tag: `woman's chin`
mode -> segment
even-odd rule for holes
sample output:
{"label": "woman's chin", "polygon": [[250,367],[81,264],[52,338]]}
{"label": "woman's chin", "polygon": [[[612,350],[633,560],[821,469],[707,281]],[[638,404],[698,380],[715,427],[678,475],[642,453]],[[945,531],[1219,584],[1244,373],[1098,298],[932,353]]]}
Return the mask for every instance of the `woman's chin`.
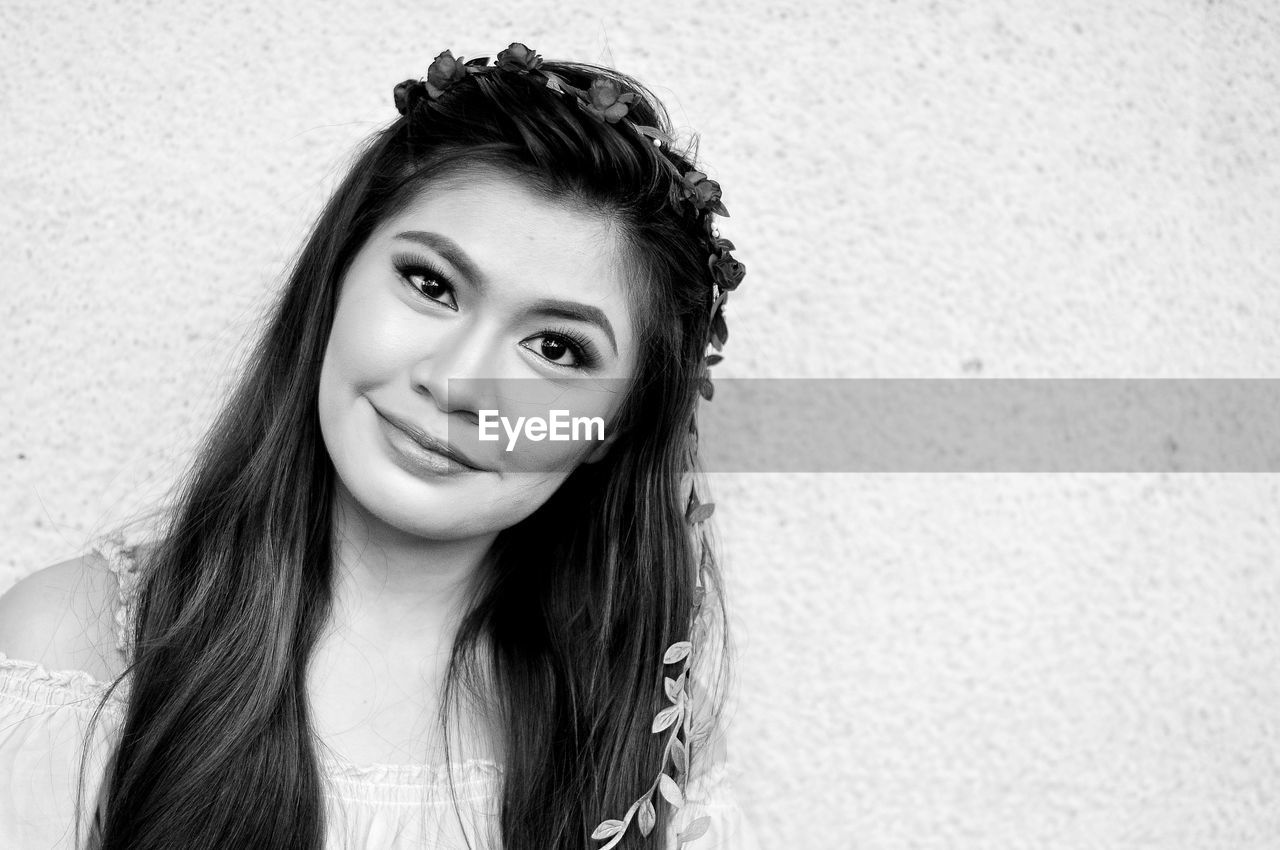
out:
{"label": "woman's chin", "polygon": [[350,500],[357,511],[391,531],[425,540],[454,541],[491,536],[516,524],[535,511],[559,485],[540,476],[539,487],[519,480],[529,476],[502,477],[494,473],[475,473],[464,480],[449,478],[444,481],[407,475],[401,470],[392,468],[382,481],[374,481],[370,475],[357,482],[344,482],[342,501]]}

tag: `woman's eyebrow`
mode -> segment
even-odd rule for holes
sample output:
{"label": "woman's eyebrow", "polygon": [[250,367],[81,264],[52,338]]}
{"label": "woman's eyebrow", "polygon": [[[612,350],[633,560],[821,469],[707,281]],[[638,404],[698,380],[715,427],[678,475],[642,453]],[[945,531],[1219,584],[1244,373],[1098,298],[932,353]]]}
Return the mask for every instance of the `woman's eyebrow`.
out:
{"label": "woman's eyebrow", "polygon": [[[477,288],[483,290],[488,282],[475,264],[454,240],[443,234],[429,231],[410,230],[399,233],[395,237],[417,242],[434,250],[475,284]],[[618,353],[615,333],[604,312],[597,307],[576,302],[554,299],[544,299],[535,303],[530,312],[536,315],[584,322],[598,327],[608,339],[615,355]]]}
{"label": "woman's eyebrow", "polygon": [[578,321],[595,325],[603,332],[608,339],[615,355],[618,353],[615,335],[611,324],[602,310],[597,307],[576,302],[553,299],[543,299],[535,303],[529,311],[534,315]]}
{"label": "woman's eyebrow", "polygon": [[447,236],[435,232],[413,230],[397,233],[396,238],[405,239],[417,242],[436,251],[480,289],[484,289],[488,281],[475,264],[456,242]]}

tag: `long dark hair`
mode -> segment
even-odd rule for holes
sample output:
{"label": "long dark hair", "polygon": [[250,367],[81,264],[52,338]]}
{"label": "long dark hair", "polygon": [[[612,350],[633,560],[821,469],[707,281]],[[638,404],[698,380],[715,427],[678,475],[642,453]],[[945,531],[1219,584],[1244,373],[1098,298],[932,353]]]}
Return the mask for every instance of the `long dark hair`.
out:
{"label": "long dark hair", "polygon": [[[578,468],[539,510],[497,537],[487,562],[485,582],[455,638],[445,689],[455,697],[489,678],[500,727],[505,768],[500,837],[505,850],[593,847],[590,832],[603,818],[619,817],[654,780],[663,760],[663,736],[650,733],[654,714],[664,706],[662,651],[689,636],[698,554],[685,520],[681,489],[708,331],[711,283],[706,236],[689,210],[672,204],[665,156],[683,173],[693,167],[690,155],[659,148],[628,126],[597,122],[565,96],[520,73],[496,70],[468,77],[437,100],[421,103],[369,140],[314,225],[242,377],[176,493],[167,525],[143,563],[123,731],[107,769],[89,845],[96,848],[320,848],[324,841],[323,780],[308,718],[306,668],[331,606],[331,513],[335,473],[320,434],[317,405],[319,375],[343,273],[374,229],[434,180],[478,167],[498,169],[547,197],[601,213],[619,225],[634,278],[633,307],[641,325],[641,365],[614,429],[621,435],[603,460]],[[542,66],[585,90],[594,76],[607,76],[641,95],[628,117],[669,132],[670,121],[659,101],[637,81],[607,68],[549,61]],[[621,846],[642,847],[662,836],[662,819],[649,840],[634,829]],[[718,590],[714,561],[704,558],[703,569]]]}

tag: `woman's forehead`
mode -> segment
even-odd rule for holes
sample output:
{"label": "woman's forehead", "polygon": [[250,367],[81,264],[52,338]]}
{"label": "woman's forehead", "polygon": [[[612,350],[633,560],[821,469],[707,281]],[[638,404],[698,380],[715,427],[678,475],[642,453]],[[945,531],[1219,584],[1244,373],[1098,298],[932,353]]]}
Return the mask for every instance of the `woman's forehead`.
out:
{"label": "woman's forehead", "polygon": [[379,229],[383,238],[395,241],[416,237],[419,242],[452,246],[484,280],[513,290],[529,284],[575,291],[581,296],[591,294],[610,299],[624,295],[627,266],[621,233],[609,218],[566,199],[549,198],[510,176],[487,171],[450,177],[423,188]]}

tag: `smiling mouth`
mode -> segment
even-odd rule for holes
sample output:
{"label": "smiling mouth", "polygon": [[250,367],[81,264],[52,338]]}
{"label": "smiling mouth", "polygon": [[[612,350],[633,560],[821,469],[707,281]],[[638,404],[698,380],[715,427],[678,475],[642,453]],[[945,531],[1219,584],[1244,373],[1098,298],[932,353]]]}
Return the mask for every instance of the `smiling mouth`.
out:
{"label": "smiling mouth", "polygon": [[479,466],[445,442],[421,430],[411,423],[392,415],[384,413],[375,407],[374,409],[378,416],[409,439],[414,444],[424,450],[452,461],[456,466],[455,471],[470,472],[488,471]]}

